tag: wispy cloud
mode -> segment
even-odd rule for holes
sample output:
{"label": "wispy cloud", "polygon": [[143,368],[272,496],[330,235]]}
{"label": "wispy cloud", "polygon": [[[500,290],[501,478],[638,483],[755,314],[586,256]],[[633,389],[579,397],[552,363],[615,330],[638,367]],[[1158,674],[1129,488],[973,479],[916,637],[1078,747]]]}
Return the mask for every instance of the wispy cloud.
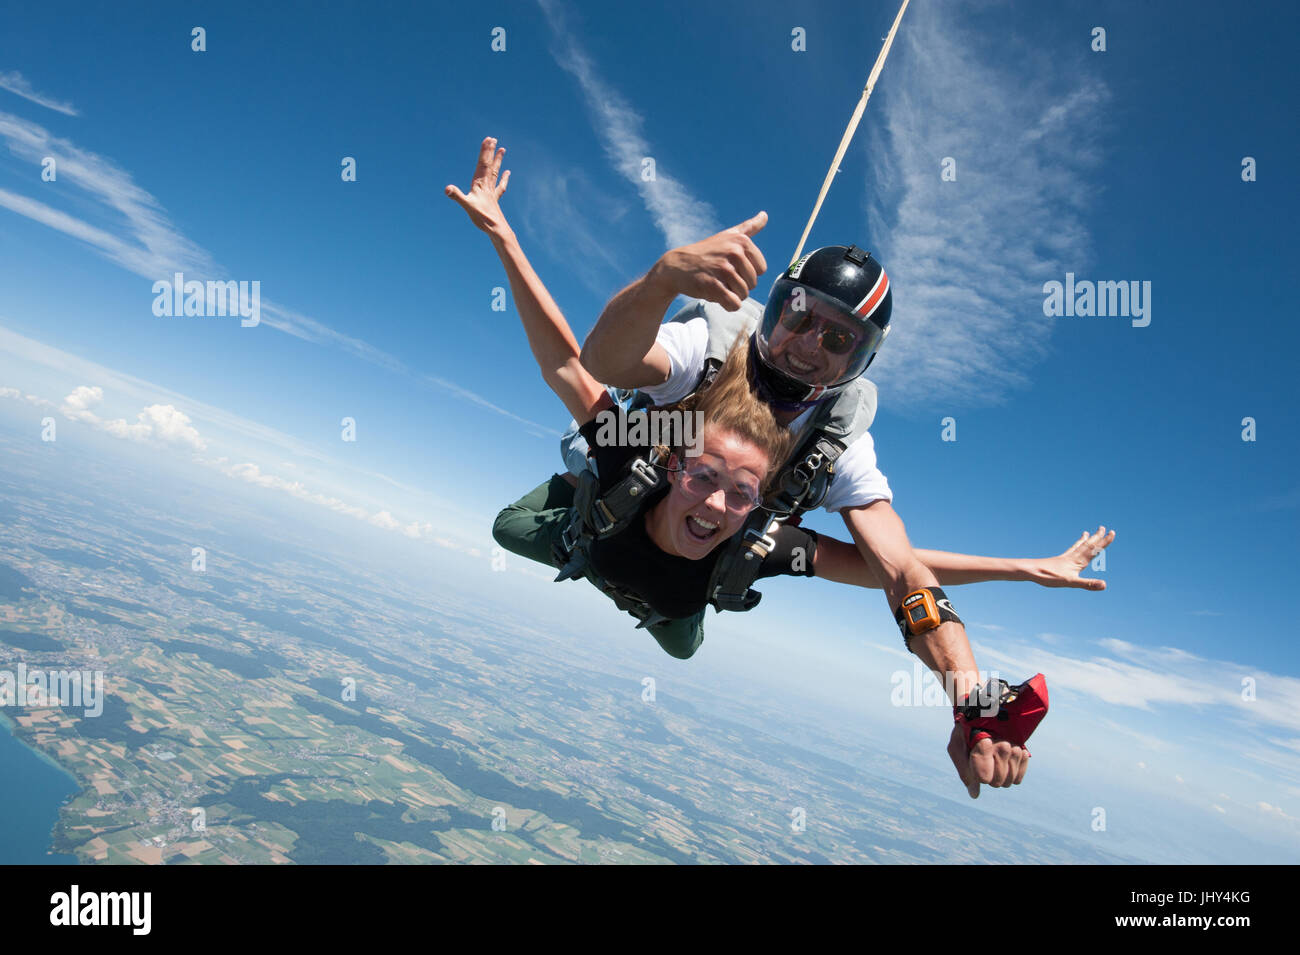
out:
{"label": "wispy cloud", "polygon": [[47,156],[55,159],[58,180],[86,193],[106,220],[101,226],[78,219],[31,198],[0,190],[0,206],[83,241],[120,267],[141,276],[155,280],[178,270],[192,273],[197,278],[217,277],[219,268],[207,252],[177,231],[156,199],[133,181],[131,176],[109,160],[50,133],[40,125],[0,111],[0,139],[20,161],[35,164]]}
{"label": "wispy cloud", "polygon": [[[39,125],[0,111],[0,139],[20,161],[36,164],[48,155],[56,158],[58,180],[83,191],[94,201],[93,208],[104,215],[104,223],[91,223],[66,213],[36,199],[0,188],[0,207],[79,240],[121,268],[152,281],[169,277],[177,271],[200,281],[229,277],[208,251],[182,234],[172,223],[157,198],[136,184],[128,173],[109,160],[50,133]],[[402,360],[360,339],[338,331],[291,308],[264,298],[261,304],[262,323],[304,341],[341,350],[367,362],[397,374],[412,375],[417,382],[520,423],[535,435],[552,436],[559,432],[515,414],[465,388],[439,377],[414,375]]]}
{"label": "wispy cloud", "polygon": [[[251,462],[232,463],[223,458],[204,463],[229,477],[254,485],[282,492],[299,500],[363,521],[381,529],[393,531],[414,539],[435,539],[433,523],[415,520],[405,522],[396,520],[388,510],[372,511],[334,496],[313,491],[301,480],[284,478],[276,474],[263,471],[258,464]],[[443,546],[455,546],[439,536],[435,541]]]}
{"label": "wispy cloud", "polygon": [[[1109,92],[1104,85],[1046,62],[1017,59],[1012,69],[996,51],[979,46],[978,30],[963,28],[957,15],[922,4],[911,6],[864,129],[884,129],[871,149],[870,213],[874,232],[859,239],[880,253],[894,282],[896,331],[872,371],[872,378],[888,386],[890,397],[901,405],[998,402],[1030,381],[1023,369],[1045,353],[1052,328],[1041,313],[1042,283],[1086,265],[1090,239],[1082,218],[1087,173],[1101,158],[1097,132]],[[577,82],[610,162],[635,186],[670,247],[695,241],[720,229],[713,210],[660,167],[651,183],[641,179],[641,160],[656,153],[644,136],[642,116],[604,79],[567,24],[562,0],[537,0],[552,31],[551,55]],[[957,182],[940,181],[940,159],[957,160]]]}
{"label": "wispy cloud", "polygon": [[26,403],[41,407],[54,408],[55,404],[41,397],[31,394],[26,394],[19,389],[12,387],[6,386],[0,388],[0,398],[7,398],[26,402]]}
{"label": "wispy cloud", "polygon": [[436,376],[423,376],[420,380],[463,400],[513,420],[527,428],[535,437],[560,437],[560,432],[517,415],[491,402],[479,395],[447,380]]}
{"label": "wispy cloud", "polygon": [[[997,402],[1028,382],[1025,371],[1044,352],[1053,327],[1041,312],[1043,282],[1086,269],[1090,238],[1082,217],[1084,198],[1092,192],[1086,176],[1102,155],[1097,141],[1109,90],[1086,73],[1029,53],[1006,58],[1006,37],[993,38],[950,5],[912,4],[864,126],[870,134],[869,208],[872,234],[863,239],[879,250],[893,281],[895,331],[871,372],[899,406]],[[940,181],[942,159],[956,160],[956,181]]]}
{"label": "wispy cloud", "polygon": [[617,170],[637,187],[649,212],[670,247],[691,243],[719,231],[716,214],[708,204],[693,197],[682,183],[656,162],[655,177],[648,181],[642,176],[643,160],[657,155],[643,135],[644,119],[620,93],[600,76],[592,59],[579,44],[567,23],[564,9],[558,0],[538,0],[552,34],[551,53],[558,64],[573,76],[579,85],[608,158]]}
{"label": "wispy cloud", "polygon": [[8,91],[39,105],[69,116],[79,116],[79,111],[69,103],[57,100],[35,91],[24,77],[16,71],[0,72],[0,88]]}
{"label": "wispy cloud", "polygon": [[[527,182],[520,182],[517,193],[520,223],[541,250],[564,250],[561,255],[570,273],[601,301],[608,299],[626,279],[627,269],[614,253],[607,232],[620,228],[619,222],[628,212],[627,204],[603,194],[581,168],[561,169],[535,159]],[[600,222],[604,234],[598,234],[592,227],[592,222]],[[541,147],[529,146],[529,155],[541,152]]]}

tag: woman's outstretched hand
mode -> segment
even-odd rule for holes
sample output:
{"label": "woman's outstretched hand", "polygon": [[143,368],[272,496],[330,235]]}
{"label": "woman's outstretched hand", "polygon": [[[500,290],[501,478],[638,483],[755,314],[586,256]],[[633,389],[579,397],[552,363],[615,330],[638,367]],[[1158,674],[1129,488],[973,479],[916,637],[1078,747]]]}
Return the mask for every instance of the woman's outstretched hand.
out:
{"label": "woman's outstretched hand", "polygon": [[1091,534],[1085,531],[1079,539],[1060,556],[1032,561],[1029,568],[1029,580],[1046,587],[1071,587],[1100,591],[1106,588],[1105,582],[1098,579],[1080,577],[1080,572],[1103,550],[1114,540],[1116,534],[1113,530],[1108,533],[1102,525],[1097,531]]}
{"label": "woman's outstretched hand", "polygon": [[510,174],[508,169],[497,183],[505,148],[496,149],[497,139],[488,136],[482,143],[469,194],[464,194],[454,185],[446,185],[445,194],[459,204],[467,213],[475,226],[493,237],[504,234],[509,228],[499,205],[499,200],[506,190]]}

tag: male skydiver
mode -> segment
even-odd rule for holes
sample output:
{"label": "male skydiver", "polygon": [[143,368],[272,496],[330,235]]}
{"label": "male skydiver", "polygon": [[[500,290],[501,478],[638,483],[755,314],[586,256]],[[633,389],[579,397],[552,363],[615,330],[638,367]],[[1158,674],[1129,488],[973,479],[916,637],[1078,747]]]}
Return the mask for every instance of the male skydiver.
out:
{"label": "male skydiver", "polygon": [[[914,553],[902,521],[891,506],[892,494],[878,467],[868,429],[875,412],[875,387],[862,376],[888,332],[893,299],[887,274],[873,256],[856,247],[826,247],[803,256],[777,279],[765,307],[748,297],[767,265],[752,237],[767,224],[765,211],[744,222],[696,243],[667,251],[648,272],[610,300],[582,348],[581,363],[599,380],[618,388],[639,389],[658,405],[674,401],[707,384],[721,341],[730,342],[741,327],[750,329],[756,392],[773,407],[778,422],[799,433],[784,500],[793,515],[816,505],[840,513],[864,560],[885,587],[887,600],[907,644],[948,688],[955,709],[969,702],[980,675],[964,627],[929,569]],[[1022,742],[970,731],[959,710],[947,750],[971,798],[977,798],[981,784],[1007,788],[1024,780],[1029,754]],[[678,294],[696,300],[667,323],[660,322]],[[764,527],[759,525],[747,545],[761,549]]]}

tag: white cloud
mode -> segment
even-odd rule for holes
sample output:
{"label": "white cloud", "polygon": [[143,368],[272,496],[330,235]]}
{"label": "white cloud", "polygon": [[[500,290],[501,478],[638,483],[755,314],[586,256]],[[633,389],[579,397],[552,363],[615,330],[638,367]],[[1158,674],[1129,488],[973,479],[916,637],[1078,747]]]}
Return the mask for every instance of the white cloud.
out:
{"label": "white cloud", "polygon": [[[1276,674],[1237,662],[1209,659],[1172,647],[1151,648],[1112,638],[1094,641],[1103,652],[1084,658],[1004,639],[996,646],[973,644],[980,667],[998,666],[1005,672],[1048,673],[1052,689],[1067,690],[1108,704],[1152,712],[1172,706],[1188,708],[1227,724],[1239,723],[1245,732],[1265,726],[1300,733],[1300,679]],[[1255,681],[1255,699],[1242,698],[1242,680],[1248,677]],[[1291,770],[1297,769],[1294,757],[1279,758],[1279,770],[1289,761]],[[1243,753],[1245,757],[1268,760],[1268,755]]]}
{"label": "white cloud", "polygon": [[[32,198],[0,188],[0,207],[81,241],[118,266],[153,282],[182,271],[189,279],[205,280],[230,277],[207,251],[181,233],[171,222],[159,201],[112,161],[53,135],[36,123],[0,111],[0,140],[24,163],[39,163],[46,155],[56,158],[59,181],[87,193],[106,221],[100,226],[70,215]],[[410,369],[398,358],[362,340],[337,331],[312,318],[264,297],[260,307],[261,321],[270,328],[314,344],[337,348],[362,360],[398,374],[411,375]],[[536,435],[551,436],[558,432],[507,411],[470,390],[435,376],[416,376],[416,381],[521,423]],[[152,302],[142,288],[141,303]]]}
{"label": "white cloud", "polygon": [[1260,811],[1278,818],[1285,821],[1293,823],[1297,821],[1296,819],[1287,813],[1281,808],[1270,804],[1264,801],[1259,801],[1256,806]]}
{"label": "white cloud", "polygon": [[424,540],[439,546],[478,557],[482,555],[478,549],[437,533],[433,522],[415,520],[404,522],[396,518],[386,509],[372,512],[363,507],[343,501],[337,497],[312,491],[300,480],[291,480],[265,472],[254,462],[230,464],[223,458],[202,462],[228,476],[260,487],[285,493],[297,499],[365,522],[375,527],[402,535],[415,540]]}
{"label": "white cloud", "polygon": [[229,465],[222,463],[222,458],[210,463],[228,476],[260,487],[281,491],[301,500],[322,506],[336,512],[364,520],[370,520],[371,514],[363,508],[349,504],[335,497],[309,491],[301,480],[290,480],[268,473],[263,473],[258,465],[251,462]]}
{"label": "white cloud", "polygon": [[24,394],[20,389],[6,386],[0,388],[0,398],[8,398],[14,400],[23,401],[29,404],[51,408],[55,407],[53,403],[36,395],[28,394]]}
{"label": "white cloud", "polygon": [[205,444],[187,415],[170,405],[153,404],[147,407],[139,413],[140,423],[149,429],[151,436],[165,442],[184,445],[199,451],[204,450]]}
{"label": "white cloud", "polygon": [[[1025,371],[1043,354],[1054,326],[1041,312],[1043,282],[1087,269],[1090,239],[1080,212],[1093,190],[1085,177],[1101,156],[1096,142],[1109,92],[1086,73],[1028,54],[1006,59],[1007,37],[989,35],[952,6],[917,4],[910,7],[863,127],[870,133],[870,233],[857,241],[879,251],[893,283],[895,330],[870,373],[886,386],[895,404],[994,403],[1029,382]],[[940,161],[948,156],[956,161],[956,181],[941,182]]]}
{"label": "white cloud", "polygon": [[171,405],[151,404],[138,413],[136,422],[128,422],[124,419],[103,419],[90,409],[103,402],[104,391],[100,386],[83,386],[76,387],[64,400],[60,409],[67,418],[88,424],[116,437],[140,442],[151,441],[187,447],[195,451],[203,451],[206,445],[188,415]]}
{"label": "white cloud", "polygon": [[576,41],[574,33],[567,27],[563,10],[557,0],[538,0],[552,33],[551,53],[557,63],[577,80],[608,158],[615,168],[637,188],[656,225],[664,235],[669,246],[674,247],[697,241],[720,230],[712,207],[691,195],[682,183],[657,162],[655,176],[650,182],[642,178],[642,161],[656,154],[642,133],[644,121],[623,96],[600,77],[592,60]]}
{"label": "white cloud", "polygon": [[35,91],[27,80],[17,71],[0,73],[0,88],[15,94],[34,103],[69,116],[79,116],[79,111],[69,103],[57,100]]}
{"label": "white cloud", "polygon": [[[460,549],[466,550],[490,522],[490,515],[465,510],[453,500],[439,497],[426,482],[413,487],[384,473],[327,456],[319,449],[274,428],[25,337],[0,325],[0,373],[35,374],[50,382],[83,379],[100,381],[103,385],[73,387],[64,409],[88,413],[102,429],[104,422],[90,409],[99,407],[97,393],[149,408],[168,406],[185,409],[187,420],[205,443],[221,446],[210,458],[196,458],[197,463],[220,470],[236,466],[230,462],[248,462],[264,455],[276,461],[292,455],[291,470],[302,477],[296,482],[264,473],[256,464],[242,464],[241,480],[284,491],[294,486],[312,502],[363,519],[382,511],[397,512],[390,489],[396,493],[403,509],[423,512],[444,527],[444,537],[461,539]],[[11,386],[4,386],[0,395],[57,410],[61,406]],[[169,415],[155,411],[142,414],[152,433],[159,425],[166,433]],[[425,521],[403,523],[407,536],[429,536],[431,525]],[[127,421],[117,424],[118,437],[129,437]],[[317,485],[314,498],[307,490],[309,480]],[[321,493],[321,487],[337,488],[337,493]],[[183,422],[176,419],[177,433],[183,433]],[[368,507],[344,501],[365,501]]]}
{"label": "white cloud", "polygon": [[64,398],[62,410],[66,417],[75,420],[82,420],[91,423],[96,423],[100,419],[88,409],[101,403],[104,395],[101,387],[78,386],[73,392]]}

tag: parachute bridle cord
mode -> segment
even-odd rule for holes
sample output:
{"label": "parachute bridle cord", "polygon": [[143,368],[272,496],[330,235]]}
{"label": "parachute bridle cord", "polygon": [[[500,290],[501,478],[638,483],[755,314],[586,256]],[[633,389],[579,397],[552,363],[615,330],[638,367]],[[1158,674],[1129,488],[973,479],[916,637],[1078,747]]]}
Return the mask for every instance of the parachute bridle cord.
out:
{"label": "parachute bridle cord", "polygon": [[834,177],[839,170],[839,165],[855,132],[888,54],[904,13],[910,0],[903,1],[871,72],[858,103],[833,159],[810,217],[801,237],[797,248],[789,264],[793,265],[798,259],[800,255]]}

